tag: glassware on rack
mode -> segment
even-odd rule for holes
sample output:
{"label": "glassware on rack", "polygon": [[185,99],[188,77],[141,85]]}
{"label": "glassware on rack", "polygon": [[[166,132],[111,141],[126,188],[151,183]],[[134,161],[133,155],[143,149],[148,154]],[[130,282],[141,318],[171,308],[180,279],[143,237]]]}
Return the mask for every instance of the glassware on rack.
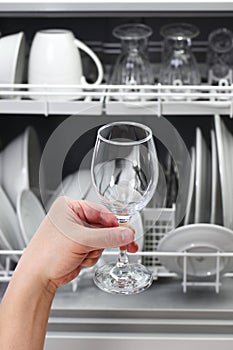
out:
{"label": "glassware on rack", "polygon": [[208,73],[208,79],[210,84],[215,83],[221,83],[224,81],[231,85],[232,81],[233,56],[233,33],[229,30],[225,28],[220,28],[211,32],[208,38],[208,51],[207,55]]}
{"label": "glassware on rack", "polygon": [[[147,53],[148,39],[152,32],[151,28],[143,24],[125,24],[116,27],[113,31],[113,35],[117,38],[121,40],[121,53],[118,57],[113,70],[110,80],[110,84],[117,85],[138,85],[153,84],[154,80],[152,68]],[[126,97],[122,95],[123,100],[139,100],[138,96],[131,95]],[[129,89],[122,92],[131,92],[129,93],[140,91],[137,89]],[[118,96],[117,99],[122,97]]]}
{"label": "glassware on rack", "polygon": [[[153,196],[158,180],[158,163],[156,151],[151,130],[146,126],[139,123],[129,122],[114,122],[99,128],[92,160],[92,178],[95,189],[100,198],[101,202],[116,215],[119,224],[125,224],[129,223],[131,217],[138,211],[144,208]],[[120,252],[117,263],[104,265],[96,270],[94,278],[95,284],[101,289],[107,292],[122,294],[135,294],[141,292],[150,286],[152,282],[152,274],[147,268],[138,263],[129,263],[126,250],[120,250]]]}
{"label": "glassware on rack", "polygon": [[159,76],[159,83],[166,85],[198,85],[201,83],[201,79],[199,70],[196,59],[191,49],[191,40],[196,37],[200,33],[197,27],[193,25],[185,23],[172,23],[174,24],[169,24],[162,27],[160,32],[164,39],[163,45],[162,56],[162,63]]}

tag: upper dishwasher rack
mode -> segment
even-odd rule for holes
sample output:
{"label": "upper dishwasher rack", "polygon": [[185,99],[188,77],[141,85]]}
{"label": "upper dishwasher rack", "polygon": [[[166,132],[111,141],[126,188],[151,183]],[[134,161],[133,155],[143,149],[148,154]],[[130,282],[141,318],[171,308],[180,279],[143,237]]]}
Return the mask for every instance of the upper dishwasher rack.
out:
{"label": "upper dishwasher rack", "polygon": [[[83,115],[119,115],[123,114],[132,115],[206,115],[221,114],[233,116],[233,84],[228,86],[216,86],[204,85],[190,86],[186,85],[178,86],[163,86],[159,84],[151,85],[136,85],[132,86],[120,85],[40,85],[18,84],[0,84],[0,114],[31,114],[48,116],[51,115],[68,115],[72,114]],[[77,95],[77,99],[66,101],[66,95],[70,95],[69,89],[76,88],[78,92],[72,92],[72,95]],[[55,101],[50,98],[54,95],[61,97],[61,99]],[[33,99],[33,95],[40,95],[40,99]],[[29,91],[30,88],[36,88],[37,92]]]}

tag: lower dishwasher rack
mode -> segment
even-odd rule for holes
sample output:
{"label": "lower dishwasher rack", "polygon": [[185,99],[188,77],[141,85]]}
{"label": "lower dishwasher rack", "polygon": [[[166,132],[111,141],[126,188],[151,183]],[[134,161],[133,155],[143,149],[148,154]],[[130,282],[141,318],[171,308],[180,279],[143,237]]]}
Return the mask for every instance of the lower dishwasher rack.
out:
{"label": "lower dishwasher rack", "polygon": [[[175,227],[175,208],[160,210],[162,209],[147,208],[143,213],[144,229],[149,232],[149,242],[153,241],[153,245],[148,244],[143,246],[148,250],[135,253],[139,259],[145,259],[149,268],[153,271],[154,279],[152,286],[147,290],[140,294],[125,296],[109,294],[98,289],[92,280],[94,268],[86,269],[76,280],[62,287],[57,292],[52,307],[48,324],[45,346],[45,350],[62,350],[66,348],[70,350],[78,349],[117,350],[121,349],[138,350],[142,348],[150,349],[154,347],[167,350],[173,349],[182,350],[188,347],[192,350],[197,348],[217,350],[220,346],[224,350],[232,349],[233,343],[233,279],[230,272],[221,276],[217,270],[216,278],[210,282],[202,281],[189,281],[185,272],[185,265],[189,256],[199,256],[209,255],[216,258],[216,270],[221,258],[227,256],[233,258],[233,252],[203,253],[177,252],[158,252],[156,248],[158,241]],[[0,292],[2,296],[13,273],[11,255],[20,255],[23,251],[0,251],[1,256],[5,256],[5,263],[0,272]],[[179,276],[166,270],[159,262],[160,255],[177,256],[182,257],[184,265],[184,276]],[[109,252],[104,254],[113,255],[113,261],[117,252]]]}
{"label": "lower dishwasher rack", "polygon": [[[225,282],[226,277],[229,278],[233,277],[233,251],[222,251],[206,252],[202,250],[193,252],[187,250],[179,251],[157,251],[159,241],[175,228],[176,224],[176,209],[174,204],[172,208],[147,208],[142,211],[143,224],[144,230],[144,246],[143,250],[129,255],[135,259],[140,261],[152,271],[154,281],[161,281],[165,278],[173,278],[179,281],[182,290],[185,294],[189,287],[206,288],[218,294]],[[0,282],[9,282],[14,271],[16,257],[21,255],[24,251],[8,250],[0,250]],[[193,259],[198,259],[205,262],[204,259],[209,259],[215,272],[209,277],[203,278],[203,276],[189,276],[188,271],[188,264]],[[160,263],[160,257],[177,258],[180,260],[181,268],[181,272],[178,277],[176,273],[168,270]],[[93,274],[95,267],[82,270],[77,278],[70,283],[73,292],[76,292],[80,285],[80,280],[87,274]],[[102,256],[113,256],[113,262],[119,252],[117,249],[114,251],[104,251]],[[228,270],[223,273],[221,269],[222,265],[226,258],[230,262]],[[101,258],[98,264],[105,263]]]}

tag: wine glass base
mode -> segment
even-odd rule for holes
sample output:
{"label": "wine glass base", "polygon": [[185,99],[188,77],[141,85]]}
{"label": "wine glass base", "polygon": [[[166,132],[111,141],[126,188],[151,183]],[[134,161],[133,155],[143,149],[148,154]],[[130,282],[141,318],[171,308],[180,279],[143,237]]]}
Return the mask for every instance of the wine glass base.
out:
{"label": "wine glass base", "polygon": [[121,269],[117,268],[117,267],[114,263],[101,266],[101,267],[96,270],[93,280],[97,287],[106,292],[116,294],[121,294],[130,295],[139,293],[147,289],[152,284],[153,280],[152,274],[146,267],[139,263],[127,264],[127,268],[123,270],[123,275]]}

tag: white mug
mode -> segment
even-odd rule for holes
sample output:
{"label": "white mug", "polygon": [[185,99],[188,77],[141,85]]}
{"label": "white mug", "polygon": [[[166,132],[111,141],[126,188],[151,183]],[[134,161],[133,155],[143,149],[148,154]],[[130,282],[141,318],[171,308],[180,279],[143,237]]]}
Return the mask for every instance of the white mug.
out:
{"label": "white mug", "polygon": [[[99,59],[93,51],[81,41],[75,38],[72,32],[68,30],[58,29],[49,29],[37,32],[33,40],[29,55],[28,78],[29,84],[70,85],[87,85],[86,79],[83,74],[82,64],[79,49],[83,50],[85,52],[92,58],[96,65],[98,74],[95,84],[100,84],[103,78],[103,68]],[[55,101],[64,100],[70,100],[80,98],[79,95],[71,94],[74,92],[80,92],[80,89],[76,88],[52,88],[45,90],[51,92],[68,92],[68,95],[51,95],[46,97],[39,94],[29,96],[34,99],[46,99]],[[38,92],[42,89],[30,87],[30,91]]]}
{"label": "white mug", "polygon": [[[25,36],[23,32],[13,34],[9,35],[0,38],[0,84],[14,84],[23,82],[24,74],[25,63],[26,51],[26,43]],[[14,99],[14,95],[1,94],[1,98]],[[12,88],[4,88],[4,91],[10,91],[15,90]]]}

